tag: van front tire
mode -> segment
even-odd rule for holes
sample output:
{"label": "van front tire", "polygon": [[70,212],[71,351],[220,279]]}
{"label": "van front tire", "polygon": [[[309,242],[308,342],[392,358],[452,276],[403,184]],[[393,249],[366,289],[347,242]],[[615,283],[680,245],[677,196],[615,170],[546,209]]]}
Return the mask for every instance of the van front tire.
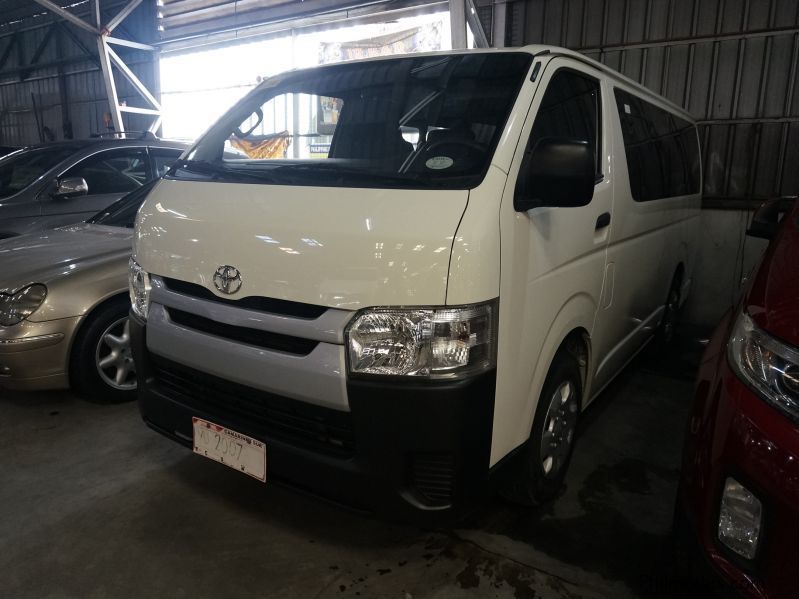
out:
{"label": "van front tire", "polygon": [[539,399],[530,437],[523,451],[517,475],[503,491],[503,495],[513,502],[528,506],[540,506],[556,498],[560,492],[570,461],[575,439],[577,422],[582,402],[582,379],[577,359],[565,351],[561,351],[556,357],[548,374]]}

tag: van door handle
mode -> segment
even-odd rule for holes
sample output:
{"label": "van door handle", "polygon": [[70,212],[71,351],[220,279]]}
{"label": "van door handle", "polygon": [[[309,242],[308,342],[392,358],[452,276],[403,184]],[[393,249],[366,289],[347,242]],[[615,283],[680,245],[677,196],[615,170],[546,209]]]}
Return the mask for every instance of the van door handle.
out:
{"label": "van door handle", "polygon": [[604,212],[598,216],[596,221],[595,230],[598,230],[606,227],[610,224],[611,216],[609,212]]}

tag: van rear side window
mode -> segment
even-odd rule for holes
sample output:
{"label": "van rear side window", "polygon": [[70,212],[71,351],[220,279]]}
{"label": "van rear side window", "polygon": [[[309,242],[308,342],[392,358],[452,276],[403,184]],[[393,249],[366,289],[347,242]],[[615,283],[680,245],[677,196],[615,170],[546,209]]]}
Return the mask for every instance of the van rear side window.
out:
{"label": "van rear side window", "polygon": [[700,168],[698,140],[695,125],[673,114],[620,89],[615,89],[615,93],[624,141],[632,196],[635,201],[641,202],[699,193],[700,183]]}

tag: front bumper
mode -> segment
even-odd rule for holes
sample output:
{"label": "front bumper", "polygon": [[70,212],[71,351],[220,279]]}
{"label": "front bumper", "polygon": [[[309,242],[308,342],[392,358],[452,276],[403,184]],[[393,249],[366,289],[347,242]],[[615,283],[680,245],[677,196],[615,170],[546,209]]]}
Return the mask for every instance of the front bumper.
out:
{"label": "front bumper", "polygon": [[17,390],[33,390],[65,388],[69,386],[68,367],[69,350],[72,337],[79,323],[79,317],[39,322],[24,321],[16,325],[8,327],[0,327],[0,387]]}
{"label": "front bumper", "polygon": [[150,353],[147,348],[145,324],[131,313],[131,339],[139,377],[139,401],[143,419],[152,428],[186,446],[192,445],[192,416],[200,417],[264,441],[267,447],[267,481],[280,482],[345,505],[384,516],[423,523],[440,523],[444,518],[457,516],[488,488],[491,435],[495,389],[495,371],[462,381],[430,384],[415,382],[389,382],[369,380],[348,380],[347,389],[350,412],[317,406],[259,391],[199,372]]}
{"label": "front bumper", "polygon": [[[795,596],[796,572],[799,568],[799,557],[795,550],[795,540],[799,535],[799,428],[755,395],[731,370],[726,357],[727,326],[722,326],[721,339],[714,339],[700,369],[696,398],[686,441],[678,509],[683,511],[712,569],[726,580],[729,587],[746,597],[775,599]],[[764,508],[758,552],[754,560],[749,561],[739,557],[718,541],[717,532],[720,498],[726,477],[735,478],[757,496]]]}

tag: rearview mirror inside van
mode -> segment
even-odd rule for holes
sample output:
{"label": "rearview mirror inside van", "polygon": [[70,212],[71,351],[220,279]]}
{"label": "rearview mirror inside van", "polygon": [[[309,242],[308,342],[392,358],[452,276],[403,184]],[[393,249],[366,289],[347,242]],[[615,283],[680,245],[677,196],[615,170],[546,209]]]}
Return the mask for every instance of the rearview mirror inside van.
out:
{"label": "rearview mirror inside van", "polygon": [[587,142],[548,138],[540,140],[531,152],[527,153],[522,163],[516,187],[514,199],[514,207],[516,211],[523,212],[536,207],[548,206],[553,207],[577,207],[589,204],[593,196],[594,185],[596,180],[596,166],[593,148]]}

